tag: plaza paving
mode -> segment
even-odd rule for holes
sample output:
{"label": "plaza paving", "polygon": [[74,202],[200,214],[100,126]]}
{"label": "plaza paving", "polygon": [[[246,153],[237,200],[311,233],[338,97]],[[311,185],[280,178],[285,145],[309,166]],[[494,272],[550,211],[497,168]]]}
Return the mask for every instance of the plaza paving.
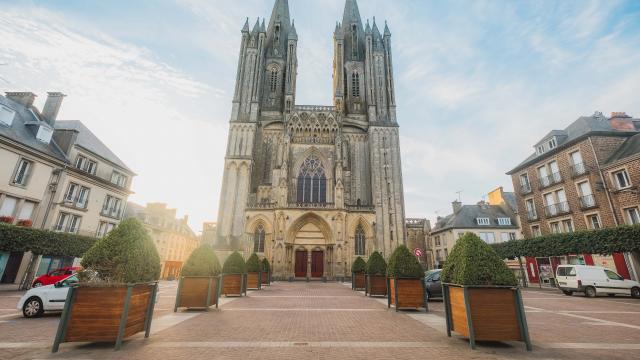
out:
{"label": "plaza paving", "polygon": [[13,308],[20,294],[16,292],[0,293],[0,358],[7,359],[294,359],[512,359],[640,359],[640,301],[629,298],[607,298],[589,299],[579,296],[567,297],[555,291],[541,290],[528,290],[524,292],[527,317],[535,352],[527,353],[522,343],[481,343],[477,350],[471,350],[466,340],[456,336],[448,338],[445,333],[442,302],[431,302],[430,313],[412,311],[398,312],[387,309],[386,300],[365,297],[362,292],[354,292],[346,284],[330,283],[276,283],[261,291],[249,292],[249,297],[222,299],[220,309],[207,312],[171,312],[176,290],[175,283],[163,282],[154,318],[152,337],[145,340],[140,334],[125,343],[121,351],[113,352],[113,344],[62,344],[59,354],[50,354],[50,348],[60,315],[48,315],[43,318],[29,320],[21,318]]}

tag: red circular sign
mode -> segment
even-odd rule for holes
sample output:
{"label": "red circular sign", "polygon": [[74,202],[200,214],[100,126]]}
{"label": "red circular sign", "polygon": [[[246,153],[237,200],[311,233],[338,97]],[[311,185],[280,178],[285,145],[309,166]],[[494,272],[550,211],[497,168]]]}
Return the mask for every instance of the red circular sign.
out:
{"label": "red circular sign", "polygon": [[418,257],[422,257],[423,255],[423,253],[421,249],[419,248],[415,248],[414,251],[415,256]]}

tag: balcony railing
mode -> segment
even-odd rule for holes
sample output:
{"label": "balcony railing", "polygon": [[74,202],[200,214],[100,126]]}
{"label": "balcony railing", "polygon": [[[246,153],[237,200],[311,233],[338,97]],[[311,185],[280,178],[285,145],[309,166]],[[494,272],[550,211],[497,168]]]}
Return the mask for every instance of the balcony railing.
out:
{"label": "balcony railing", "polygon": [[548,176],[539,178],[540,189],[542,189],[555,184],[562,182],[562,177],[559,171]]}
{"label": "balcony railing", "polygon": [[587,195],[579,198],[580,202],[581,209],[586,210],[584,209],[589,209],[597,207],[597,204],[593,195]]}
{"label": "balcony railing", "polygon": [[330,209],[334,208],[334,203],[289,203],[289,208],[313,209]]}
{"label": "balcony railing", "polygon": [[552,217],[561,215],[566,214],[570,212],[570,208],[568,202],[559,202],[561,203],[552,204],[545,207],[545,215],[548,217]]}
{"label": "balcony railing", "polygon": [[571,171],[572,177],[575,177],[583,175],[589,173],[590,169],[588,166],[583,163],[578,163],[580,164],[575,164],[571,166]]}
{"label": "balcony railing", "polygon": [[532,189],[530,184],[526,183],[528,184],[521,184],[520,189],[521,194],[526,194],[531,193]]}
{"label": "balcony railing", "polygon": [[375,207],[371,205],[346,205],[347,210],[354,211],[370,212],[375,210]]}
{"label": "balcony railing", "polygon": [[248,209],[273,209],[277,207],[277,203],[265,202],[249,201],[247,205]]}
{"label": "balcony railing", "polygon": [[106,209],[103,208],[102,212],[101,210],[101,215],[107,217],[113,218],[116,219],[121,219],[122,209],[116,209],[112,208]]}
{"label": "balcony railing", "polygon": [[529,221],[533,221],[538,220],[538,215],[536,211],[527,211],[527,218]]}

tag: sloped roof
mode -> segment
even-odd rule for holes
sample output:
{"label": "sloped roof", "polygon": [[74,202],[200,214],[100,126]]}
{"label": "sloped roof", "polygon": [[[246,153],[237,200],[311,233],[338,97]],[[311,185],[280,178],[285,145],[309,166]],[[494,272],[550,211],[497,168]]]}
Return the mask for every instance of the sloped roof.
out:
{"label": "sloped roof", "polygon": [[78,136],[76,141],[76,145],[80,146],[93,153],[128,171],[132,174],[135,173],[99,139],[81,122],[77,120],[68,120],[66,121],[57,121],[55,125],[55,129],[68,130],[73,130],[78,131]]}
{"label": "sloped roof", "polygon": [[610,165],[618,162],[626,158],[634,156],[640,154],[640,133],[631,137],[624,142],[610,157],[606,162],[605,165]]}
{"label": "sloped roof", "polygon": [[[434,233],[450,229],[480,229],[484,228],[489,229],[499,228],[510,229],[517,229],[515,218],[503,207],[498,205],[486,205],[464,205],[456,212],[438,220],[432,231]],[[498,224],[498,218],[510,218],[512,225],[508,226]],[[478,225],[476,219],[478,218],[489,218],[491,225]]]}

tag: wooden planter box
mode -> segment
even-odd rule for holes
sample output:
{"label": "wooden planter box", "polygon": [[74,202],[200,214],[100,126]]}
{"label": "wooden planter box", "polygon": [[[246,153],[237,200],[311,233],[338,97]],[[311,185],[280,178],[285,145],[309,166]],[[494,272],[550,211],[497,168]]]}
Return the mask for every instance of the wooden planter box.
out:
{"label": "wooden planter box", "polygon": [[215,277],[181,277],[179,281],[174,312],[181,307],[192,309],[196,308],[208,310],[214,303],[218,309],[220,279],[220,275]]}
{"label": "wooden planter box", "polygon": [[246,294],[246,282],[247,278],[246,274],[223,274],[221,278],[222,287],[221,295],[230,296],[240,297]]}
{"label": "wooden planter box", "polygon": [[366,290],[366,288],[365,273],[363,272],[361,273],[353,273],[352,276],[352,290]]}
{"label": "wooden planter box", "polygon": [[387,281],[386,276],[380,275],[367,275],[367,289],[366,293],[370,296],[387,296],[388,292],[387,291]]}
{"label": "wooden planter box", "polygon": [[246,275],[247,279],[246,286],[247,289],[256,290],[260,290],[262,281],[261,280],[261,272],[250,272]]}
{"label": "wooden planter box", "polygon": [[425,295],[425,291],[423,278],[387,278],[388,298],[388,308],[393,304],[398,312],[401,309],[417,309],[424,308],[428,312],[428,306],[427,299]]}
{"label": "wooden planter box", "polygon": [[265,285],[270,286],[271,280],[271,273],[269,272],[261,272],[261,281],[262,285]]}
{"label": "wooden planter box", "polygon": [[529,335],[520,289],[516,287],[472,286],[462,286],[450,284],[443,284],[443,295],[448,336],[454,331],[463,336],[469,338],[471,348],[475,348],[475,341],[521,341],[525,342],[527,350],[531,351],[532,347]]}
{"label": "wooden planter box", "polygon": [[69,289],[64,308],[53,345],[52,352],[58,352],[60,343],[71,342],[115,342],[115,350],[120,349],[123,340],[145,330],[145,337],[149,337],[156,295],[158,290],[157,283],[149,283],[147,284],[132,284],[115,287],[91,287],[75,285]]}

